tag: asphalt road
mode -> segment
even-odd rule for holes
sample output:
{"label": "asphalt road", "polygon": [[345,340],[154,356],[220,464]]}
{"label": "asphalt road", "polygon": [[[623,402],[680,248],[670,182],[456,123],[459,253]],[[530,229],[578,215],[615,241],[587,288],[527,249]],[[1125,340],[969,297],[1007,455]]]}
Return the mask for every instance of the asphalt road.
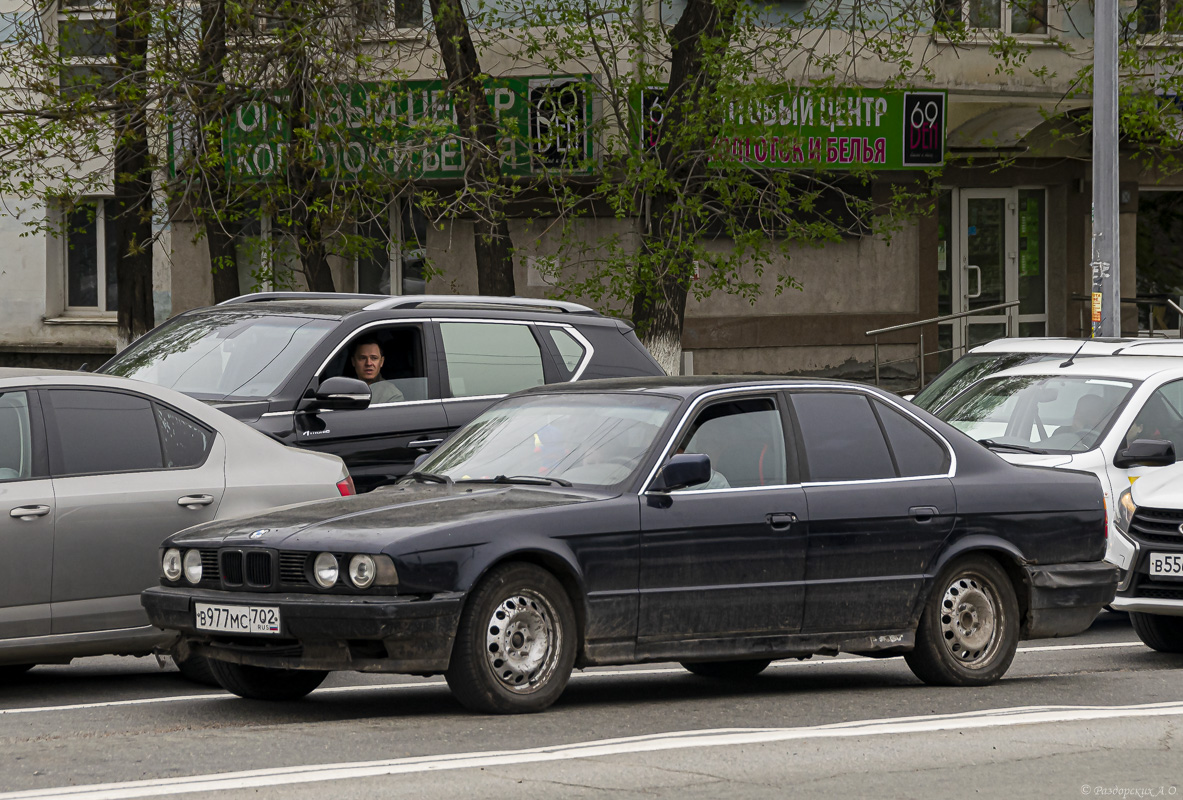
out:
{"label": "asphalt road", "polygon": [[188,683],[169,665],[162,669],[151,659],[100,658],[37,668],[19,682],[0,687],[0,800],[35,797],[108,798],[167,796],[237,798],[506,798],[601,797],[690,798],[839,797],[1179,797],[1183,800],[1183,657],[1158,654],[1141,645],[1121,615],[1104,614],[1087,633],[1070,639],[1024,642],[1006,679],[996,686],[979,689],[928,688],[914,679],[902,659],[827,658],[776,663],[755,681],[726,685],[693,676],[673,664],[578,672],[558,704],[543,714],[512,717],[473,716],[452,700],[442,679],[338,674],[304,701],[282,704],[255,703]]}

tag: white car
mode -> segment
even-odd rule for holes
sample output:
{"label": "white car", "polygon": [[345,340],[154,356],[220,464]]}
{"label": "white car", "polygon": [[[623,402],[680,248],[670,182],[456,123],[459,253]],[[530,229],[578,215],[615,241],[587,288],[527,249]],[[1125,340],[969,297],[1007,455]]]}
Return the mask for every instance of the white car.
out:
{"label": "white car", "polygon": [[[139,381],[87,373],[0,368],[0,681],[40,663],[68,663],[72,658],[107,654],[147,655],[176,637],[150,626],[139,593],[159,580],[159,545],[169,535],[199,523],[257,513],[272,507],[354,493],[351,478],[341,458],[284,446],[218,410],[175,391]],[[183,673],[207,681],[203,663],[179,663]],[[185,568],[216,570],[219,564],[197,564]]]}
{"label": "white car", "polygon": [[1069,356],[1084,359],[1102,356],[1158,356],[1183,357],[1183,339],[1138,338],[1073,339],[1053,337],[1000,338],[972,349],[940,373],[921,391],[909,399],[916,405],[933,413],[977,380],[1000,371],[1022,365],[1050,361],[1063,361]]}
{"label": "white car", "polygon": [[979,381],[937,410],[936,415],[979,441],[1012,463],[1064,468],[1093,472],[1100,479],[1109,511],[1110,529],[1106,558],[1124,570],[1123,580],[1134,567],[1137,547],[1114,522],[1118,499],[1137,479],[1176,461],[1176,453],[1183,453],[1183,360],[1175,358],[1114,356],[1102,358],[1045,361],[1004,370]]}
{"label": "white car", "polygon": [[1119,496],[1115,523],[1123,538],[1132,544],[1134,552],[1129,569],[1125,574],[1111,607],[1129,612],[1133,627],[1144,643],[1158,651],[1183,654],[1183,463],[1160,469],[1138,481]]}

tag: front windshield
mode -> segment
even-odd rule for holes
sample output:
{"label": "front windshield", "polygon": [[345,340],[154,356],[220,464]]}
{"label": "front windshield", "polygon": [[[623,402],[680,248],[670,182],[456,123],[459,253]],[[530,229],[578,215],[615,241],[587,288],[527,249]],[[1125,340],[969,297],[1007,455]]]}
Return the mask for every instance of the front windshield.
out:
{"label": "front windshield", "polygon": [[308,353],[337,324],[332,321],[305,317],[217,310],[180,318],[148,335],[120,354],[103,368],[103,372],[162,385],[204,400],[245,400],[270,398]]}
{"label": "front windshield", "polygon": [[672,398],[631,393],[530,395],[504,400],[467,425],[418,468],[417,472],[445,476],[458,482],[518,478],[525,482],[550,482],[605,487],[621,484],[635,472],[679,403]]}
{"label": "front windshield", "polygon": [[1020,365],[1057,359],[1066,360],[1068,355],[1041,353],[998,353],[976,354],[971,353],[960,358],[943,371],[926,387],[912,398],[911,403],[931,412],[934,412],[969,386],[986,376]]}
{"label": "front windshield", "polygon": [[1014,376],[985,379],[936,412],[937,416],[976,439],[1048,453],[1086,452],[1096,446],[1136,385],[1134,381],[1073,376]]}

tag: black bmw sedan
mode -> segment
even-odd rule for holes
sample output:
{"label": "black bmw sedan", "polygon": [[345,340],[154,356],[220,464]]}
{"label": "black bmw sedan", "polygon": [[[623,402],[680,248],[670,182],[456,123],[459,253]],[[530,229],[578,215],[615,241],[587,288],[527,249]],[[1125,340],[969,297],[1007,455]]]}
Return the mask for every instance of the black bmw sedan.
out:
{"label": "black bmw sedan", "polygon": [[903,654],[916,676],[931,684],[980,685],[997,681],[1008,669],[1020,639],[1078,634],[1114,596],[1118,571],[1104,560],[1106,517],[1100,485],[1093,475],[1009,464],[944,423],[875,388],[846,382],[669,378],[596,381],[535,389],[504,399],[470,423],[399,484],[362,496],[290,506],[252,518],[197,526],[168,539],[161,550],[163,580],[141,596],[153,624],[181,632],[180,651],[208,657],[222,686],[243,697],[281,700],[304,696],[332,670],[444,674],[455,696],[472,710],[505,713],[543,710],[560,696],[574,667],[674,660],[700,676],[722,679],[756,675],[776,658],[838,654]]}

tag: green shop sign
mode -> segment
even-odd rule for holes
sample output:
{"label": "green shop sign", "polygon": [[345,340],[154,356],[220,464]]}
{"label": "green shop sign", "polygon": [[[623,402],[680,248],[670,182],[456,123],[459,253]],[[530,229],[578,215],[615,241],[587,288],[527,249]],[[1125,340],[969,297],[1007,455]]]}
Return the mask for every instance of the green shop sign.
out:
{"label": "green shop sign", "polygon": [[[463,176],[464,158],[452,99],[443,81],[408,81],[341,85],[317,102],[311,126],[321,171],[338,179],[445,179]],[[592,117],[591,84],[586,76],[496,78],[486,82],[485,93],[501,131],[500,154],[503,172],[508,175],[528,175],[550,170],[590,173],[593,149],[588,133]],[[276,95],[273,99],[248,102],[231,113],[224,127],[224,151],[231,180],[264,182],[282,175],[285,154],[291,141],[291,124],[284,114],[285,95]]]}
{"label": "green shop sign", "polygon": [[[728,104],[723,124],[711,143],[710,160],[739,162],[754,168],[816,168],[842,171],[863,165],[886,170],[936,167],[944,164],[946,93],[938,91],[887,91],[870,89],[812,90],[806,87],[779,87],[770,91],[766,97]],[[664,86],[646,87],[640,95],[642,125],[640,146],[650,149],[658,144],[664,112],[662,107]]]}

